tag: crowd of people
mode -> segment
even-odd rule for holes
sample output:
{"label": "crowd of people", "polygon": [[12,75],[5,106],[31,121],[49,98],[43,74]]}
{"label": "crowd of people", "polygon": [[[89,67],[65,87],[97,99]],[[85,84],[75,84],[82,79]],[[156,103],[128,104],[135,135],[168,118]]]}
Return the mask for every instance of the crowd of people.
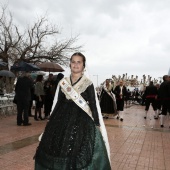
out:
{"label": "crowd of people", "polygon": [[103,118],[114,118],[115,115],[117,115],[117,119],[120,119],[120,121],[123,121],[124,115],[124,110],[125,100],[127,99],[128,93],[127,89],[124,85],[122,80],[120,80],[118,85],[114,88],[113,87],[111,82],[110,79],[106,79],[106,80],[102,88],[100,93],[98,93],[98,97],[100,102],[101,111],[103,115]]}
{"label": "crowd of people", "polygon": [[110,79],[106,79],[106,80],[100,91],[98,89],[98,98],[100,102],[100,105],[103,116],[103,118],[115,118],[115,114],[117,118],[121,120],[119,121],[123,121],[124,109],[124,105],[130,103],[136,103],[146,107],[145,108],[144,119],[150,118],[152,117],[148,116],[148,111],[151,105],[154,111],[154,119],[156,119],[160,118],[160,127],[164,127],[164,120],[167,113],[170,113],[170,76],[164,74],[163,78],[163,82],[160,84],[154,84],[153,81],[150,81],[148,87],[147,85],[144,89],[140,90],[136,88],[132,91],[130,91],[127,87],[123,85],[123,80],[120,79],[117,86],[115,88],[113,85],[111,80]]}
{"label": "crowd of people", "polygon": [[170,76],[166,75],[164,75],[163,78],[163,82],[159,85],[154,85],[152,81],[150,83],[146,88],[144,95],[145,97],[145,114],[144,118],[146,119],[147,118],[147,114],[151,103],[153,108],[153,109],[155,113],[154,116],[155,120],[156,119],[160,118],[160,127],[164,128],[164,119],[167,114],[170,113]]}
{"label": "crowd of people", "polygon": [[[65,76],[61,73],[58,74],[56,79],[53,78],[53,74],[50,73],[48,79],[44,81],[43,75],[37,75],[35,82],[32,78],[31,79],[30,72],[23,72],[21,76],[19,76],[15,86],[15,93],[14,102],[16,103],[17,107],[17,125],[20,126],[22,125],[27,126],[32,125],[29,121],[29,117],[34,117],[34,120],[37,121],[47,119],[49,118],[53,102],[54,97],[58,82]],[[33,111],[33,106],[34,108],[34,113],[32,113]],[[43,110],[44,114],[42,112]]]}

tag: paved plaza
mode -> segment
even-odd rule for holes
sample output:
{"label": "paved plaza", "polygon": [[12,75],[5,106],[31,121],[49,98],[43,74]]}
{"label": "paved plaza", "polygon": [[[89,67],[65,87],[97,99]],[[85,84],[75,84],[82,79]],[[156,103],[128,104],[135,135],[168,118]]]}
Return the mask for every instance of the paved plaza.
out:
{"label": "paved plaza", "polygon": [[[153,111],[151,107],[149,112],[151,119],[147,118],[146,120],[143,118],[144,114],[144,106],[131,104],[126,107],[125,110],[124,121],[122,122],[116,119],[105,119],[105,124],[107,129],[111,152],[111,162],[112,170],[170,170],[170,130],[168,122],[168,118],[165,119],[165,128],[160,128],[159,119],[157,120],[153,119]],[[0,170],[34,170],[34,162],[33,158],[36,148],[38,144],[38,137],[43,130],[48,120],[39,121],[35,121],[32,117],[30,118],[31,126],[16,126],[16,115],[6,115],[8,116],[1,115],[0,118]]]}

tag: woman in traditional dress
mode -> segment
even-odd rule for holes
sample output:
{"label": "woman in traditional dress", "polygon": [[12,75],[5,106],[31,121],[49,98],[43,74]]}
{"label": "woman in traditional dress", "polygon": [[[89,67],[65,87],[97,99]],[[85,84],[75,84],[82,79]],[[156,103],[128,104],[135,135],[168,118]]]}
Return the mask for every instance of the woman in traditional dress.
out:
{"label": "woman in traditional dress", "polygon": [[[43,75],[38,75],[36,79],[35,89],[34,94],[35,92],[35,98],[36,104],[35,111],[34,120],[38,121],[39,119],[42,120],[43,120],[42,115],[42,108],[44,104],[44,93],[45,95],[44,91],[43,82],[42,84],[43,79]],[[39,116],[37,118],[37,114],[38,112]]]}
{"label": "woman in traditional dress", "polygon": [[43,134],[35,155],[35,170],[48,170],[46,169],[55,170],[111,170],[109,158],[109,147],[106,130],[104,125],[98,103],[97,102],[97,98],[92,81],[87,78],[83,73],[85,66],[86,60],[84,55],[80,53],[75,53],[71,56],[70,63],[71,73],[70,77],[63,78],[59,83],[54,100],[52,109],[52,113]]}
{"label": "woman in traditional dress", "polygon": [[113,88],[110,83],[110,80],[108,79],[107,78],[103,86],[100,97],[100,103],[101,111],[103,115],[103,118],[114,118],[114,113],[116,113],[116,102],[114,94],[112,93],[113,89],[112,91]]}

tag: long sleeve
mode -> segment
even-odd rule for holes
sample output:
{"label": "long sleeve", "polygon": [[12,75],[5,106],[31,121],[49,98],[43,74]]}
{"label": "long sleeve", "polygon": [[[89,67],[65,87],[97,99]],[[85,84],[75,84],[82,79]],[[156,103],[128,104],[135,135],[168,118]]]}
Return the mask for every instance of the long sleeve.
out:
{"label": "long sleeve", "polygon": [[96,126],[100,126],[98,113],[96,103],[95,93],[93,84],[91,85],[87,88],[88,98],[88,100],[89,106],[92,112],[92,115],[94,119],[94,121],[96,125]]}

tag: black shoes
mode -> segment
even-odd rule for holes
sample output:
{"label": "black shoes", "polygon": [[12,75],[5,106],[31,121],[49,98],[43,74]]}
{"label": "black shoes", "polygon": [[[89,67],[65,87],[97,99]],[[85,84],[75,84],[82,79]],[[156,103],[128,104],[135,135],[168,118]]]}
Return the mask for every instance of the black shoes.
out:
{"label": "black shoes", "polygon": [[49,120],[50,118],[50,116],[45,116],[45,118],[43,118]]}
{"label": "black shoes", "polygon": [[159,126],[162,128],[165,126],[163,125]]}
{"label": "black shoes", "polygon": [[39,121],[39,119],[34,117],[35,122],[36,121]]}
{"label": "black shoes", "polygon": [[123,121],[123,118],[121,118],[120,121]]}
{"label": "black shoes", "polygon": [[158,117],[156,116],[154,116],[154,119],[158,119]]}
{"label": "black shoes", "polygon": [[108,119],[108,117],[107,116],[103,116],[104,119]]}
{"label": "black shoes", "polygon": [[45,118],[39,117],[38,118],[35,116],[34,115],[34,120],[37,121],[39,121],[39,118],[41,120],[45,120]]}
{"label": "black shoes", "polygon": [[29,117],[34,117],[34,115],[29,115]]}
{"label": "black shoes", "polygon": [[[30,123],[23,123],[23,126],[29,126],[33,124]],[[17,123],[17,126],[22,126],[22,122],[21,124]]]}
{"label": "black shoes", "polygon": [[116,119],[120,119],[120,121],[123,121],[123,118],[121,118],[118,116],[117,115]]}
{"label": "black shoes", "polygon": [[30,123],[23,123],[23,126],[29,126],[33,124]]}
{"label": "black shoes", "polygon": [[143,118],[146,119],[146,116]]}

